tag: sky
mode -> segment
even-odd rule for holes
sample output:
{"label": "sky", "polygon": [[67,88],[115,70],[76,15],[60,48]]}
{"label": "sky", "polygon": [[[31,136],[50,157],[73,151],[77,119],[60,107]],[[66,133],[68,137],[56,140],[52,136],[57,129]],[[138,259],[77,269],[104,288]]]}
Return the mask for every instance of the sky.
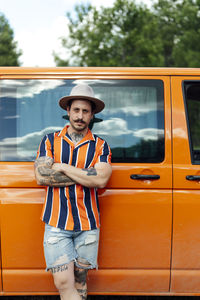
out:
{"label": "sky", "polygon": [[[65,52],[61,45],[61,36],[67,37],[68,31],[66,12],[72,13],[76,4],[85,3],[91,3],[92,5],[97,7],[102,6],[112,6],[115,0],[0,0],[0,12],[4,14],[14,32],[14,39],[17,43],[17,49],[21,49],[23,53],[20,58],[21,67],[54,67],[55,65],[54,59],[52,53],[55,52],[65,59]],[[137,0],[137,3],[143,3],[150,7],[152,3],[152,0]]]}

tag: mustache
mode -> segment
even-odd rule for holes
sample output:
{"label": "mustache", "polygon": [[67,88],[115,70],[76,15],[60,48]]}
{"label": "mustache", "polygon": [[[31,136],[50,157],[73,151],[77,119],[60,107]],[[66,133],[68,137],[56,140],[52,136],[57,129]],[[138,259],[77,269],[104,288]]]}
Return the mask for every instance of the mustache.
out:
{"label": "mustache", "polygon": [[85,124],[85,123],[82,119],[78,119],[73,122],[77,123],[75,122],[79,123],[78,122]]}

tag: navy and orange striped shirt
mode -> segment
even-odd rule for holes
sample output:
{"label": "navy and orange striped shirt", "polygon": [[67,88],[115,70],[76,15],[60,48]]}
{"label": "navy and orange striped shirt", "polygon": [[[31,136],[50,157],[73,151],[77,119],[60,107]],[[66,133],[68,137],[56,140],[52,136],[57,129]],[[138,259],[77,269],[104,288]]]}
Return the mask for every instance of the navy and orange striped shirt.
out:
{"label": "navy and orange striped shirt", "polygon": [[[75,184],[68,187],[47,187],[45,203],[43,207],[41,219],[46,223],[52,226],[67,230],[72,230],[76,231],[89,230],[99,228],[100,224],[99,215],[99,207],[97,189],[85,187],[79,184]],[[67,132],[68,126],[65,126],[62,130],[54,133],[47,134],[42,140],[37,153],[37,158],[44,156],[47,156],[53,158],[55,163],[65,163],[83,169],[93,167],[96,163],[101,162],[111,163],[111,151],[109,145],[102,139],[95,135],[88,129],[88,132],[84,138],[75,146]]]}

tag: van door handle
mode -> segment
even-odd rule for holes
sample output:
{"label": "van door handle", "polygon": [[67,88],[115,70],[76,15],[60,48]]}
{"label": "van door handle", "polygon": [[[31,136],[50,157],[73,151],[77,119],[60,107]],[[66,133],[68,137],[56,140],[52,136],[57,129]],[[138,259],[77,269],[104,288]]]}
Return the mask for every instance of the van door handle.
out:
{"label": "van door handle", "polygon": [[187,175],[186,178],[187,180],[192,181],[200,181],[200,176],[198,175]]}
{"label": "van door handle", "polygon": [[160,175],[154,175],[138,174],[131,174],[130,177],[131,179],[136,180],[156,180],[160,179]]}

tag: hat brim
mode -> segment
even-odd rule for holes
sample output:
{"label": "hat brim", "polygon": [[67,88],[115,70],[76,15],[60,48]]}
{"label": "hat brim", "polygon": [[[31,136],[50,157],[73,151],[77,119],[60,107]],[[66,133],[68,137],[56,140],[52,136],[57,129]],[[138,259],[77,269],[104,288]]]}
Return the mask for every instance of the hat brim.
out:
{"label": "hat brim", "polygon": [[103,101],[97,98],[90,97],[86,96],[81,96],[75,95],[77,96],[66,96],[62,97],[59,101],[59,104],[62,109],[67,110],[67,107],[70,100],[86,100],[91,102],[94,103],[95,107],[94,111],[92,112],[97,113],[98,113],[102,111],[104,109],[105,105]]}

